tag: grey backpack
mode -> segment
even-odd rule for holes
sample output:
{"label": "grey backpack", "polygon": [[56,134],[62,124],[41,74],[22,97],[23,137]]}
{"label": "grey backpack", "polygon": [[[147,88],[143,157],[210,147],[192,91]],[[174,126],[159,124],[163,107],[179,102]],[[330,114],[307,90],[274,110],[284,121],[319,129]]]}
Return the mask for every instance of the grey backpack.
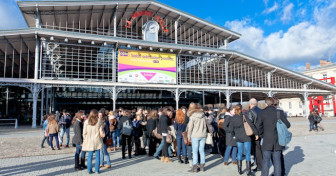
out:
{"label": "grey backpack", "polygon": [[132,132],[133,127],[129,122],[129,120],[125,120],[127,121],[123,122],[123,125],[121,133],[124,135],[130,136]]}

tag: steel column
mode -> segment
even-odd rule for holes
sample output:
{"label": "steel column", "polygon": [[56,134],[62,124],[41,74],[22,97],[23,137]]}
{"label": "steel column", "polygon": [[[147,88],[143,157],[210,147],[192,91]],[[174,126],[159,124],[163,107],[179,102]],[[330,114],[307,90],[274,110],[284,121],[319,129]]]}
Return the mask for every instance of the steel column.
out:
{"label": "steel column", "polygon": [[179,89],[177,88],[176,87],[175,94],[176,108],[177,111],[179,107]]}
{"label": "steel column", "polygon": [[226,107],[229,108],[230,106],[231,92],[231,90],[227,90],[225,91],[226,101]]}
{"label": "steel column", "polygon": [[7,118],[9,113],[8,109],[8,105],[9,101],[8,102],[9,96],[9,89],[7,86],[6,91],[6,118]]}
{"label": "steel column", "polygon": [[32,90],[33,98],[33,115],[32,124],[32,128],[36,128],[37,112],[37,103],[39,91],[38,89],[38,85],[36,84],[35,83]]}
{"label": "steel column", "polygon": [[38,36],[39,35],[35,34],[36,41],[35,50],[35,62],[34,75],[34,79],[38,79],[38,75],[39,59],[39,53],[40,47],[39,46],[40,42],[38,38]]}
{"label": "steel column", "polygon": [[43,118],[44,104],[44,100],[43,102],[44,98],[44,89],[40,90],[42,91],[41,94],[41,108],[40,113],[41,111],[41,117],[40,126],[44,125],[42,124]]}

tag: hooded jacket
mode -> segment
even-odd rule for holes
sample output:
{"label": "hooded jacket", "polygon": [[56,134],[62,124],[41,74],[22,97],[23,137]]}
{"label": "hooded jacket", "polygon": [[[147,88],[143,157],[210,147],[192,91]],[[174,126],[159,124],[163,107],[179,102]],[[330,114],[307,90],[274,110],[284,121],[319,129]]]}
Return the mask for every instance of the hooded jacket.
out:
{"label": "hooded jacket", "polygon": [[191,138],[206,138],[207,134],[207,122],[205,116],[203,112],[194,112],[190,117],[190,119],[188,125],[188,139],[191,140]]}

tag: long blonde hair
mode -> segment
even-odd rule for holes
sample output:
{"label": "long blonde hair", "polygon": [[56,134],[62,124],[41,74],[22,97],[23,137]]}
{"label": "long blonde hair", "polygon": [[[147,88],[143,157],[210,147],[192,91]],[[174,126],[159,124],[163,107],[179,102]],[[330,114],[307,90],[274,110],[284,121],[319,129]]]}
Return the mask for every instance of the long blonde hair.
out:
{"label": "long blonde hair", "polygon": [[194,103],[192,102],[189,106],[187,113],[187,116],[190,117],[191,117],[192,114],[196,112],[202,112],[203,111],[202,106],[198,103]]}
{"label": "long blonde hair", "polygon": [[98,121],[98,111],[96,109],[92,109],[90,112],[89,116],[88,117],[89,119],[88,124],[92,126],[96,125],[96,124]]}

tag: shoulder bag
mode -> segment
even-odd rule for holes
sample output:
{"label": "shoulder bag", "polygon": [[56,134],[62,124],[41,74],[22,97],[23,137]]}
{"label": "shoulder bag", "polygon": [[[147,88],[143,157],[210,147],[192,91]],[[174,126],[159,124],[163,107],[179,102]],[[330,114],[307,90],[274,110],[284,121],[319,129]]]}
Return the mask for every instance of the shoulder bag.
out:
{"label": "shoulder bag", "polygon": [[243,115],[243,123],[246,135],[248,136],[252,136],[253,134],[252,128],[250,126],[247,121],[245,117],[245,115]]}

